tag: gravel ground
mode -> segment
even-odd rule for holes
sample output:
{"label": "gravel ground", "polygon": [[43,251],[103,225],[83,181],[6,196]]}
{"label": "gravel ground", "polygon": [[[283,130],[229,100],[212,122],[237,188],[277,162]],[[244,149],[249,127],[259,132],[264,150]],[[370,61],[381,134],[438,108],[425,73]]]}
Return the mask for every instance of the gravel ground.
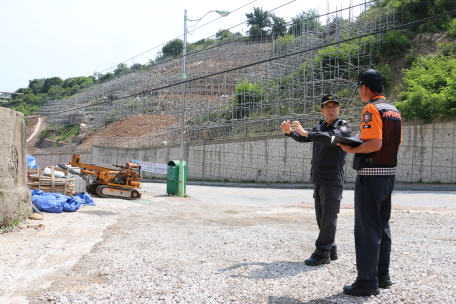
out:
{"label": "gravel ground", "polygon": [[[456,230],[455,211],[440,212],[429,210],[393,210],[391,220],[393,248],[390,274],[395,283],[391,289],[381,290],[380,296],[352,297],[343,294],[342,287],[353,282],[356,276],[353,229],[353,209],[342,209],[339,218],[337,237],[340,259],[324,266],[316,267],[305,266],[304,261],[312,253],[317,230],[313,209],[291,206],[256,206],[212,204],[190,199],[148,195],[141,202],[132,202],[97,199],[98,209],[107,213],[93,212],[80,213],[80,224],[87,227],[97,224],[101,237],[86,235],[93,243],[90,250],[80,250],[70,264],[64,262],[51,273],[44,272],[21,285],[24,277],[11,278],[0,282],[1,303],[136,303],[456,303]],[[23,265],[30,274],[51,267],[53,254],[36,265],[29,263]],[[0,243],[13,241],[21,236],[21,231],[0,235]],[[1,278],[20,266],[9,266],[9,257],[2,259],[6,265],[0,271]],[[43,232],[50,238],[60,228],[47,225]],[[49,243],[56,246],[69,246],[58,237]],[[86,245],[85,238],[79,237],[74,247]],[[79,229],[77,223],[65,229]],[[13,294],[7,292],[19,284]],[[75,214],[62,214],[61,218]],[[116,207],[118,212],[111,212]]]}

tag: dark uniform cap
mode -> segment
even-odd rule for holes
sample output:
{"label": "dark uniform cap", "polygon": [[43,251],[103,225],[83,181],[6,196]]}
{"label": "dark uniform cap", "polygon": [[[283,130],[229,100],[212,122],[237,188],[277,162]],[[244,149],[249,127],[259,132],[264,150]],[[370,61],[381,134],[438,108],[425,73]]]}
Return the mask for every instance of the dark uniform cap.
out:
{"label": "dark uniform cap", "polygon": [[360,73],[358,77],[358,82],[352,85],[352,87],[354,87],[358,85],[368,85],[376,83],[380,83],[383,84],[383,80],[381,74],[377,70],[373,69],[369,69]]}
{"label": "dark uniform cap", "polygon": [[339,105],[338,97],[335,95],[329,94],[327,94],[323,96],[321,102],[321,106],[322,106],[327,103],[333,101],[338,103]]}

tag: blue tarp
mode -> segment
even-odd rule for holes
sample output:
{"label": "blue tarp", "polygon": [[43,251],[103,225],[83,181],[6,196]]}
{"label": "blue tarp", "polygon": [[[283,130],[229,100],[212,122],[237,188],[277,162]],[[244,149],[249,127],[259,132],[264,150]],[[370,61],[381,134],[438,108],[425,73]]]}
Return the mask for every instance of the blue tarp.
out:
{"label": "blue tarp", "polygon": [[36,159],[32,156],[28,154],[27,155],[27,168],[31,168],[36,169],[38,168],[36,161]]}
{"label": "blue tarp", "polygon": [[32,190],[32,204],[39,210],[43,212],[55,213],[70,212],[74,212],[78,210],[81,206],[85,205],[96,206],[93,200],[88,193],[86,193],[76,196],[66,196],[61,194],[53,193],[46,193],[40,190]]}
{"label": "blue tarp", "polygon": [[87,193],[80,193],[76,194],[76,196],[84,200],[84,204],[90,206],[94,206],[96,205],[94,201],[90,195],[86,192]]}

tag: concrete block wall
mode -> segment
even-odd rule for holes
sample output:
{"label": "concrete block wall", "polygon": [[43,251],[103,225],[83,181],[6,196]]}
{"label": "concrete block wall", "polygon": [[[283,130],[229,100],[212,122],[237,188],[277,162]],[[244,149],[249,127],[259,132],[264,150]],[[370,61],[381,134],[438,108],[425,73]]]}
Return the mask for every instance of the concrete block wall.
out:
{"label": "concrete block wall", "polygon": [[27,186],[27,173],[26,128],[23,114],[6,108],[0,107],[0,226],[11,224],[16,220],[20,220],[32,213],[31,200],[31,193]]}
{"label": "concrete block wall", "polygon": [[[72,154],[66,153],[55,153],[53,154],[46,151],[51,149],[35,149],[35,153],[32,155],[36,158],[37,164],[40,168],[44,168],[50,166],[54,166],[57,164],[68,164],[71,160]],[[80,154],[82,158],[81,157],[81,162],[84,163],[92,164],[91,152],[85,153],[76,152],[76,154]]]}
{"label": "concrete block wall", "polygon": [[[189,143],[185,144],[185,158],[188,164],[188,179],[230,181],[298,182],[309,182],[312,151],[312,143],[298,143],[282,134],[274,135],[224,140],[219,140]],[[431,182],[456,183],[456,134],[456,124],[454,119],[435,119],[431,124],[420,121],[403,122],[403,141],[398,157],[398,169],[397,180],[401,182]],[[178,160],[180,156],[180,145],[170,145],[142,148],[128,148],[93,146],[90,154],[83,154],[82,162],[104,165],[110,165],[114,163],[124,163],[133,159],[165,164],[171,160]],[[348,153],[345,168],[345,182],[354,182],[356,178],[356,172],[352,169],[353,155]],[[42,156],[36,155],[39,166],[43,166],[44,158],[48,161],[60,159],[67,163],[72,156],[67,154],[63,156],[51,155]],[[144,172],[143,177],[166,178],[162,175]],[[356,125],[351,128],[357,129]]]}

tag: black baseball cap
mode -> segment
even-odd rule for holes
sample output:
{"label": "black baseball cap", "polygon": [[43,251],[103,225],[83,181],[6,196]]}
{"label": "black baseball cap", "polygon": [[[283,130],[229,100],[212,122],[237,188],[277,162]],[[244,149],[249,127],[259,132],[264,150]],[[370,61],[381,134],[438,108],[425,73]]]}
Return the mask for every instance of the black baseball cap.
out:
{"label": "black baseball cap", "polygon": [[333,101],[338,103],[339,105],[338,97],[335,95],[329,94],[325,94],[327,95],[323,95],[321,102],[321,106],[322,106],[327,103]]}
{"label": "black baseball cap", "polygon": [[359,74],[357,83],[353,84],[352,87],[354,87],[360,85],[368,85],[378,83],[383,84],[383,82],[382,75],[377,70],[373,69],[367,69]]}

